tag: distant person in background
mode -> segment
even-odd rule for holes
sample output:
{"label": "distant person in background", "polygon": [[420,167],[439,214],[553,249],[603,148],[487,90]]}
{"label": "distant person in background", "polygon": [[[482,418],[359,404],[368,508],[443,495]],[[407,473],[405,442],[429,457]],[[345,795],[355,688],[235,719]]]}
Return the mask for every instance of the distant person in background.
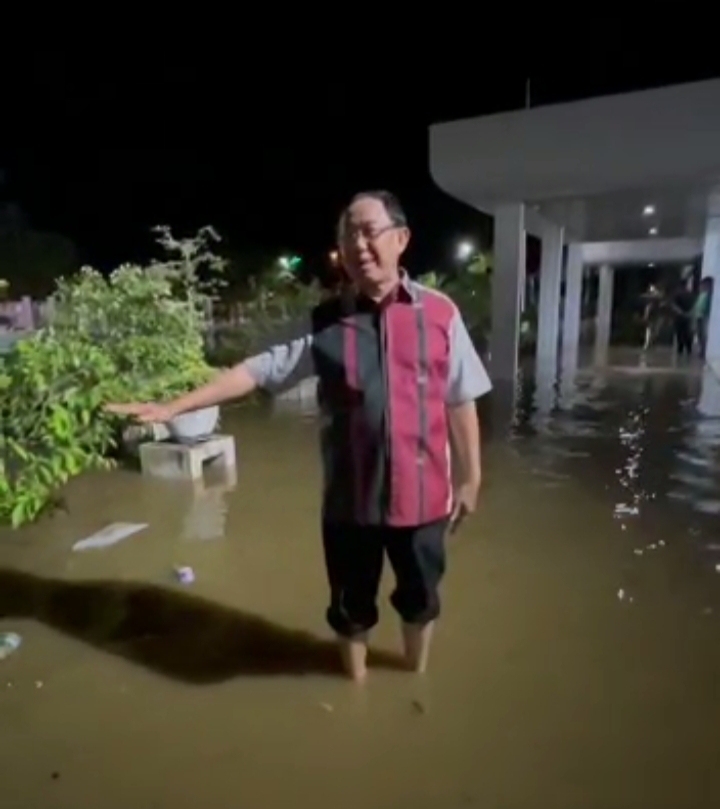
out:
{"label": "distant person in background", "polygon": [[707,330],[710,311],[711,297],[713,286],[713,280],[709,277],[704,277],[701,282],[698,295],[693,308],[693,316],[695,332],[698,341],[700,357],[705,358],[707,339]]}
{"label": "distant person in background", "polygon": [[681,282],[676,289],[671,300],[671,309],[673,316],[676,347],[679,356],[691,356],[694,339],[693,320],[694,296],[688,289],[685,283]]}
{"label": "distant person in background", "polygon": [[662,326],[662,310],[664,302],[664,296],[661,290],[657,286],[651,284],[647,291],[642,297],[645,302],[645,306],[643,315],[643,319],[645,326],[645,334],[643,346],[643,351],[648,351],[657,338]]}

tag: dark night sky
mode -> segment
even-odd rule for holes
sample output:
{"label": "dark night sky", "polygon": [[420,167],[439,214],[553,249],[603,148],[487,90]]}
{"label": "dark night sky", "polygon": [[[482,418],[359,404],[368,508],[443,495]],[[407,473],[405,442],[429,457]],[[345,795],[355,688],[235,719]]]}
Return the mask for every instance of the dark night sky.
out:
{"label": "dark night sky", "polygon": [[[356,85],[336,70],[328,71],[332,79],[304,75],[261,83],[229,81],[227,66],[198,58],[199,67],[179,67],[172,61],[129,68],[127,63],[87,67],[48,55],[35,61],[20,90],[34,99],[32,115],[25,114],[14,147],[0,151],[0,166],[5,172],[4,198],[19,202],[34,227],[62,232],[75,240],[85,261],[101,265],[141,256],[149,243],[146,231],[154,224],[169,223],[178,231],[212,223],[231,244],[286,247],[309,255],[330,249],[338,209],[356,190],[383,187],[395,191],[407,207],[416,239],[410,265],[422,271],[450,257],[454,240],[461,235],[488,236],[488,220],[448,198],[433,186],[428,172],[427,127],[431,122],[518,108],[525,105],[525,77],[521,75],[483,83],[465,71],[428,84],[426,75],[408,79],[402,88]],[[533,106],[720,75],[720,64],[692,70],[618,71],[618,77],[531,77]]]}

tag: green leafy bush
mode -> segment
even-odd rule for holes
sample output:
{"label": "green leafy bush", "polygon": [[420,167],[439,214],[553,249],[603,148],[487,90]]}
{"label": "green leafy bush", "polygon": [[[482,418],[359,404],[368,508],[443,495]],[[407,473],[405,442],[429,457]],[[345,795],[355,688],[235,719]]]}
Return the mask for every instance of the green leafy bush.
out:
{"label": "green leafy bush", "polygon": [[215,346],[210,353],[210,359],[214,365],[230,365],[264,348],[280,334],[287,325],[308,314],[311,309],[320,302],[322,295],[319,285],[300,283],[292,271],[277,262],[263,272],[251,277],[244,295],[237,308],[241,320],[237,326],[223,329],[216,334]]}
{"label": "green leafy bush", "polygon": [[108,381],[108,395],[110,399],[150,401],[173,397],[207,381],[212,370],[204,359],[203,337],[204,317],[201,297],[179,297],[173,292],[172,280],[153,266],[147,269],[125,264],[106,278],[95,270],[85,268],[74,278],[59,281],[55,301],[54,330],[59,339],[72,341],[77,345],[100,346],[112,364],[114,377]]}
{"label": "green leafy bush", "polygon": [[484,343],[489,332],[491,304],[491,260],[487,254],[479,252],[466,265],[450,274],[442,276],[434,272],[428,273],[418,279],[422,283],[428,287],[438,289],[450,297],[458,307],[470,333],[477,342]]}
{"label": "green leafy bush", "polygon": [[[16,344],[0,361],[0,522],[16,527],[32,521],[57,501],[60,489],[70,478],[87,470],[111,467],[107,452],[116,445],[120,421],[103,410],[108,401],[153,401],[175,397],[207,381],[214,372],[205,358],[204,335],[209,304],[224,282],[225,262],[212,252],[212,242],[219,240],[212,228],[204,228],[192,239],[176,239],[168,227],[155,228],[166,258],[144,267],[124,264],[107,277],[89,267],[55,284],[53,325]],[[320,299],[320,289],[299,283],[289,269],[278,264],[269,268],[250,283],[241,306],[242,322],[220,349],[233,354],[232,361],[241,359]]]}
{"label": "green leafy bush", "polygon": [[209,293],[199,275],[199,266],[213,256],[204,246],[209,233],[202,231],[195,240],[174,241],[168,229],[161,229],[161,245],[180,254],[180,258],[143,267],[124,265],[107,277],[88,267],[56,284],[53,325],[18,343],[0,361],[0,522],[17,527],[34,519],[57,500],[58,489],[72,477],[92,468],[106,468],[111,465],[105,454],[115,445],[118,421],[102,409],[109,400],[161,400],[181,394],[208,380],[213,372],[204,357],[203,328]]}
{"label": "green leafy bush", "polygon": [[3,427],[0,437],[0,523],[9,523],[15,527],[35,519],[46,506],[54,501],[58,489],[71,477],[89,469],[109,466],[104,454],[113,444],[113,430],[109,419],[102,416],[101,407],[107,396],[108,384],[115,372],[114,365],[104,350],[85,341],[62,338],[51,328],[18,343],[10,353],[0,361],[0,417]]}

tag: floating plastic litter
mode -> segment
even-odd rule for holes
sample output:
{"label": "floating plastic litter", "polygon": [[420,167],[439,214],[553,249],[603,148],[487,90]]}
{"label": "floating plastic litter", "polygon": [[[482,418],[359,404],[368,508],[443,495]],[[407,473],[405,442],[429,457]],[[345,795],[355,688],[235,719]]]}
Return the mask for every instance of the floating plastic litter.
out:
{"label": "floating plastic litter", "polygon": [[193,569],[187,566],[179,566],[174,568],[175,575],[178,581],[183,584],[192,584],[195,580],[195,575]]}
{"label": "floating plastic litter", "polygon": [[122,523],[118,522],[109,525],[91,536],[79,541],[72,546],[72,551],[80,551],[105,548],[109,547],[148,527],[148,524],[142,524]]}
{"label": "floating plastic litter", "polygon": [[0,661],[5,659],[19,649],[22,643],[22,637],[16,633],[12,632],[7,632],[5,633],[0,633]]}

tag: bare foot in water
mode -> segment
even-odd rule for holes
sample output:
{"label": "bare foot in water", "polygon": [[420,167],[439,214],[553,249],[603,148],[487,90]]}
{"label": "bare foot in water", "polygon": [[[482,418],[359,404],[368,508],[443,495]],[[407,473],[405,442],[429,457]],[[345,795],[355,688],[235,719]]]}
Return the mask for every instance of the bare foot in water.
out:
{"label": "bare foot in water", "polygon": [[339,638],[340,650],[344,668],[349,677],[356,683],[361,684],[365,682],[367,678],[367,637],[363,635],[351,639],[345,638]]}
{"label": "bare foot in water", "polygon": [[424,625],[403,624],[404,656],[408,669],[416,673],[424,673],[427,669],[430,647],[434,625],[432,622]]}

